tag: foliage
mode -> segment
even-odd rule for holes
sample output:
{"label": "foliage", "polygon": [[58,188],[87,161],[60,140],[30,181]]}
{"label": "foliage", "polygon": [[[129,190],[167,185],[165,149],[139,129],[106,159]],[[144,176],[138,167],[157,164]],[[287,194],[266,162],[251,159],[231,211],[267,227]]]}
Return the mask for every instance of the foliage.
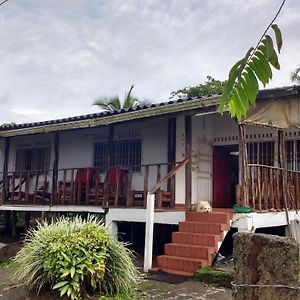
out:
{"label": "foliage", "polygon": [[299,66],[296,70],[291,73],[291,79],[292,81],[297,83],[300,84],[300,68]]}
{"label": "foliage", "polygon": [[207,267],[205,268],[200,268],[195,272],[195,276],[196,280],[210,284],[211,284],[218,286],[231,288],[231,282],[233,281],[233,277],[231,273],[223,271],[224,270],[218,270],[212,267]]}
{"label": "foliage", "polygon": [[195,86],[191,86],[180,89],[171,93],[170,99],[176,97],[180,98],[204,96],[215,94],[220,94],[223,92],[223,88],[225,83],[224,81],[217,80],[210,76],[206,76],[207,80],[204,84],[200,84]]}
{"label": "foliage", "polygon": [[[232,117],[237,117],[238,120],[245,116],[250,105],[254,105],[259,89],[259,81],[265,86],[272,78],[272,72],[271,65],[276,69],[280,69],[277,55],[273,45],[273,41],[271,37],[265,34],[258,44],[256,48],[250,48],[244,58],[238,61],[231,69],[229,73],[228,79],[225,85],[223,94],[220,100],[220,105],[219,109],[222,114],[226,108],[228,109]],[[271,27],[275,34],[278,52],[280,52],[282,45],[282,38],[280,28],[274,23]]]}
{"label": "foliage", "polygon": [[13,262],[9,260],[10,261],[0,261],[0,268],[5,269],[12,268],[14,267],[14,263]]}
{"label": "foliage", "polygon": [[[99,221],[94,218],[90,217],[86,220],[77,217],[72,219],[62,218],[55,222],[39,224],[37,230],[31,229],[25,239],[24,247],[20,250],[15,259],[17,265],[17,269],[15,273],[15,278],[21,281],[31,289],[35,288],[39,292],[44,287],[50,287],[59,291],[61,296],[65,294],[72,299],[79,299],[89,292],[98,292],[105,295],[115,295],[119,293],[126,294],[136,287],[138,274],[132,260],[132,254],[125,246],[110,235],[106,227]],[[122,275],[125,278],[115,278]]]}
{"label": "foliage", "polygon": [[[134,87],[134,85],[132,85],[128,93],[125,93],[125,97],[122,101],[118,96],[109,97],[109,98],[106,97],[97,99],[97,100],[92,104],[97,106],[106,111],[111,111],[109,112],[117,111],[121,109],[125,109],[132,108],[136,107],[138,104],[142,103],[142,101],[132,95],[132,91]],[[147,103],[151,103],[148,100],[144,102]]]}

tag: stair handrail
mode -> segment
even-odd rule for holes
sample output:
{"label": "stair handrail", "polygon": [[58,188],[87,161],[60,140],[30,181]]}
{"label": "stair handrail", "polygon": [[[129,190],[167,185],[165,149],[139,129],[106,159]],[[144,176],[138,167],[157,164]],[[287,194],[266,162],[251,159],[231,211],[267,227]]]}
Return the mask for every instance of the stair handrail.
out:
{"label": "stair handrail", "polygon": [[149,192],[150,194],[154,194],[165,182],[175,175],[178,170],[180,169],[190,161],[190,158],[186,158],[177,165],[163,178],[157,183],[156,184]]}

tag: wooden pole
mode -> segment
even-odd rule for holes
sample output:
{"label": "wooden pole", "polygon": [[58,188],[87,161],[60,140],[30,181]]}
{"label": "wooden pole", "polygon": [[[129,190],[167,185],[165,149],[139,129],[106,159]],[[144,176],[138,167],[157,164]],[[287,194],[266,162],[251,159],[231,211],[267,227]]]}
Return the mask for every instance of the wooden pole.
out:
{"label": "wooden pole", "polygon": [[2,194],[1,201],[0,205],[3,205],[5,202],[6,194],[7,184],[8,166],[9,160],[10,142],[10,138],[8,137],[6,138],[5,139],[5,143],[4,158],[3,171],[3,175],[2,182],[3,180],[2,190]]}
{"label": "wooden pole", "polygon": [[105,171],[106,177],[104,187],[104,206],[108,207],[109,205],[109,197],[108,174],[109,169],[111,166],[111,156],[113,149],[114,130],[114,125],[110,125],[109,130],[109,134],[107,144],[107,149],[105,167]]}
{"label": "wooden pole", "polygon": [[282,193],[284,206],[286,215],[287,227],[287,232],[289,237],[291,237],[291,228],[290,223],[288,210],[287,195],[287,170],[286,155],[284,137],[284,132],[280,130],[278,130],[278,135],[279,155],[279,166],[281,167],[282,171],[281,181],[282,187]]}
{"label": "wooden pole", "polygon": [[249,204],[249,198],[248,177],[248,161],[247,146],[246,141],[245,130],[244,125],[240,124],[239,125],[239,153],[241,170],[240,175],[241,173],[241,195],[242,197],[241,202],[242,206],[248,206]]}
{"label": "wooden pole", "polygon": [[185,170],[185,205],[188,210],[191,207],[192,189],[192,161],[191,157],[192,153],[192,121],[191,116],[185,116],[185,158],[189,158],[189,160],[186,165]]}
{"label": "wooden pole", "polygon": [[[176,155],[176,118],[169,118],[168,121],[168,163],[172,163],[168,165],[168,172],[169,172],[175,167]],[[170,191],[174,195],[172,198],[174,203],[172,203],[172,206],[175,206],[175,178],[175,174],[168,182],[167,187],[169,192]]]}
{"label": "wooden pole", "polygon": [[52,180],[52,195],[50,205],[52,205],[56,203],[57,193],[57,189],[58,173],[59,155],[59,132],[55,132],[54,141],[54,155]]}

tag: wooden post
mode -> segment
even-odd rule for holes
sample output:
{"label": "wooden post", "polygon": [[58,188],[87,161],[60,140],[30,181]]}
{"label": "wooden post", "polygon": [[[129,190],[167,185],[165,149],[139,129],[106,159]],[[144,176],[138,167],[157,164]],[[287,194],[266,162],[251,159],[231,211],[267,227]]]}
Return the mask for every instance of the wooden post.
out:
{"label": "wooden post", "polygon": [[57,189],[58,173],[59,155],[59,132],[55,132],[54,143],[54,155],[52,180],[52,195],[50,205],[52,205],[56,203],[57,193]]}
{"label": "wooden post", "polygon": [[109,205],[109,190],[108,181],[109,169],[111,166],[111,154],[113,150],[114,129],[114,125],[110,125],[109,128],[109,134],[107,144],[107,149],[105,166],[104,171],[105,169],[106,177],[104,187],[104,204],[107,208]]}
{"label": "wooden post", "polygon": [[7,192],[6,194],[6,188],[8,171],[9,156],[10,146],[10,138],[8,137],[6,138],[5,139],[5,143],[4,158],[3,171],[3,175],[2,182],[3,180],[2,190],[2,194],[1,201],[0,205],[4,205]]}
{"label": "wooden post", "polygon": [[281,167],[282,171],[281,181],[282,187],[282,194],[285,211],[286,215],[287,227],[287,232],[289,237],[291,237],[291,230],[289,216],[288,210],[287,195],[287,170],[286,155],[284,137],[284,132],[280,130],[278,130],[278,135],[279,155],[279,166]]}
{"label": "wooden post", "polygon": [[192,121],[191,116],[185,116],[185,158],[189,158],[189,160],[186,165],[185,168],[185,204],[186,208],[190,208],[191,204],[192,190],[192,157],[191,159],[192,151]]}
{"label": "wooden post", "polygon": [[239,153],[240,159],[241,173],[240,171],[241,177],[241,193],[242,197],[241,202],[242,206],[248,206],[249,204],[249,198],[248,177],[248,162],[247,147],[245,133],[245,129],[243,125],[239,123]]}
{"label": "wooden post", "polygon": [[[175,167],[176,155],[176,118],[169,118],[168,121],[168,163],[172,163],[173,164],[168,164],[168,172],[169,172]],[[171,204],[172,207],[175,206],[175,202],[176,202],[175,197],[175,174],[168,182],[167,186],[168,190],[168,191],[172,192],[173,196],[172,195],[172,200],[174,203]]]}
{"label": "wooden post", "polygon": [[146,220],[145,238],[144,259],[144,272],[148,272],[152,267],[153,244],[153,240],[154,220],[154,211],[155,199],[155,195],[153,194],[148,193],[147,196]]}

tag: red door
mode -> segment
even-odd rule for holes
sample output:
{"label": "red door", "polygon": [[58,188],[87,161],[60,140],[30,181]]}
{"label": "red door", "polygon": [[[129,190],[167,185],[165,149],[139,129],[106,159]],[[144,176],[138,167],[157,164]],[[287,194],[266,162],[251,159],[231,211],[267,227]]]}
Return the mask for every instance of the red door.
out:
{"label": "red door", "polygon": [[230,158],[230,152],[228,149],[221,147],[214,147],[213,152],[213,207],[220,208],[232,207],[232,203],[233,199],[231,199],[231,181]]}

